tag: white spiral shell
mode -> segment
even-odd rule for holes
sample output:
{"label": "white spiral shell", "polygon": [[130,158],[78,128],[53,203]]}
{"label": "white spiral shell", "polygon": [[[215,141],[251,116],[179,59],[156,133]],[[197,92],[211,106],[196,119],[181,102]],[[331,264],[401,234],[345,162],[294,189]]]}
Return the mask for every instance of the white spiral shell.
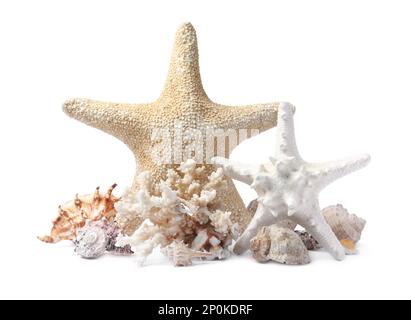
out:
{"label": "white spiral shell", "polygon": [[89,224],[77,231],[77,236],[74,242],[75,244],[75,252],[84,258],[90,259],[97,258],[104,254],[109,240],[106,233],[102,228]]}

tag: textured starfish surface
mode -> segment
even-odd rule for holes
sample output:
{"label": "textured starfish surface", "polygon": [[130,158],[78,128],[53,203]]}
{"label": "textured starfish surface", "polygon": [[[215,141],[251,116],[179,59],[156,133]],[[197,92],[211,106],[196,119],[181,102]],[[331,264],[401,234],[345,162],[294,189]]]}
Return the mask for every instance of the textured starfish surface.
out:
{"label": "textured starfish surface", "polygon": [[255,236],[260,227],[273,224],[285,219],[289,219],[302,226],[337,260],[342,260],[345,256],[344,249],[321,214],[318,199],[319,192],[330,183],[339,178],[363,167],[370,161],[370,155],[364,155],[342,160],[317,164],[305,162],[299,155],[295,141],[293,117],[293,107],[285,102],[279,106],[277,125],[277,141],[274,158],[270,158],[270,163],[259,166],[252,166],[235,163],[221,157],[216,157],[211,160],[216,166],[221,167],[228,176],[248,184],[257,191],[259,204],[256,212],[251,222],[236,243],[234,250],[239,255],[249,248],[250,239]]}
{"label": "textured starfish surface", "polygon": [[[141,171],[150,171],[155,182],[165,178],[168,168],[177,168],[184,159],[180,151],[189,159],[194,152],[207,154],[206,145],[209,129],[219,129],[236,133],[243,132],[242,136],[237,135],[235,145],[254,134],[270,128],[276,125],[278,103],[273,103],[239,106],[225,106],[212,102],[206,94],[203,88],[200,76],[196,33],[191,23],[185,23],[177,31],[167,79],[163,90],[159,98],[155,102],[144,104],[130,104],[102,102],[86,99],[71,99],[64,103],[63,109],[69,116],[112,135],[122,141],[131,149],[135,156],[137,164],[136,178]],[[247,225],[251,218],[230,178],[225,191],[221,193],[220,201],[223,210],[231,211],[233,219],[239,223],[241,230]],[[181,138],[182,150],[158,141],[152,133],[157,129],[168,129],[170,137],[174,142]],[[205,160],[204,180],[213,170],[213,166],[207,161],[213,156],[222,154],[213,151]],[[173,162],[159,164],[157,157],[161,154],[174,155]],[[196,140],[200,131],[203,144],[199,151]],[[138,183],[135,177],[133,184],[133,190],[138,189]],[[227,157],[232,149],[226,148],[223,155]],[[176,132],[182,132],[182,138],[177,137]],[[196,129],[195,133],[190,129]]]}

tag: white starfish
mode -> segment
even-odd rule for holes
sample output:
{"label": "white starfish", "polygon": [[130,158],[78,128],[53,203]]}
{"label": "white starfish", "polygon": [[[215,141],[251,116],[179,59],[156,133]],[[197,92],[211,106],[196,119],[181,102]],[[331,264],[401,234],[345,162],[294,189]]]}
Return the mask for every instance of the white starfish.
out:
{"label": "white starfish", "polygon": [[294,106],[283,102],[278,109],[277,132],[277,143],[274,157],[269,159],[271,163],[258,166],[253,166],[235,163],[224,158],[216,157],[211,160],[213,164],[223,169],[225,174],[235,179],[248,184],[255,189],[258,195],[259,206],[250,224],[238,240],[234,248],[234,253],[241,254],[249,248],[250,239],[255,236],[260,227],[273,224],[284,219],[289,219],[304,227],[336,260],[342,260],[345,256],[345,250],[321,214],[318,199],[319,192],[330,183],[337,179],[363,167],[370,161],[370,155],[364,155],[342,160],[317,164],[305,162],[299,155],[295,141],[293,117]]}

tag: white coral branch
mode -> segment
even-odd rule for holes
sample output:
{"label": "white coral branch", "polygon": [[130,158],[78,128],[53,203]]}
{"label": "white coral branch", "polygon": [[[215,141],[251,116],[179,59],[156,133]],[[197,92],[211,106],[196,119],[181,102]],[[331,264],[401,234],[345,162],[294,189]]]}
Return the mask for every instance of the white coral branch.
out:
{"label": "white coral branch", "polygon": [[[222,168],[210,174],[206,182],[197,180],[197,175],[204,171],[204,166],[199,166],[191,159],[180,165],[178,170],[168,169],[166,180],[154,185],[150,184],[151,178],[149,174],[143,173],[139,177],[142,188],[136,192],[128,191],[118,205],[118,219],[125,223],[137,218],[147,220],[144,224],[130,236],[119,239],[118,244],[124,245],[128,244],[145,262],[145,257],[151,254],[154,248],[158,246],[163,247],[167,246],[174,242],[182,242],[177,245],[170,246],[166,252],[173,257],[174,262],[184,256],[199,257],[201,251],[201,257],[207,257],[207,259],[224,258],[228,256],[228,247],[235,236],[235,227],[230,219],[230,212],[220,211],[214,202],[217,196],[217,190],[226,183]],[[190,264],[188,260],[183,260],[182,265]]]}

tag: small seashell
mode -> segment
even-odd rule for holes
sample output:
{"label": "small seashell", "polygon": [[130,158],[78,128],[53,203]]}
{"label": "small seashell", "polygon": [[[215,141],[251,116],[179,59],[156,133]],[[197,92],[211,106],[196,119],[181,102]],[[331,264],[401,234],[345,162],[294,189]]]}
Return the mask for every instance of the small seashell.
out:
{"label": "small seashell", "polygon": [[362,230],[363,230],[366,223],[364,219],[360,218],[354,214],[350,214],[341,204],[336,204],[338,205],[329,206],[323,209],[322,213],[325,219],[335,234],[338,240],[347,239],[357,242],[360,240]]}
{"label": "small seashell", "polygon": [[276,224],[268,227],[262,227],[256,236],[251,240],[250,245],[251,250],[255,259],[260,262],[271,260],[284,264],[297,265],[308,264],[310,261],[308,251],[301,239],[295,232],[287,228],[279,227]]}
{"label": "small seashell", "polygon": [[163,248],[163,253],[172,261],[175,266],[186,266],[191,265],[194,258],[206,258],[213,254],[206,252],[198,251],[191,249],[182,241],[176,241]]}
{"label": "small seashell", "polygon": [[314,238],[314,237],[307,232],[305,231],[295,230],[294,232],[298,235],[308,250],[317,250],[321,248],[321,246]]}
{"label": "small seashell", "polygon": [[81,257],[89,259],[97,258],[105,253],[108,241],[108,238],[105,230],[98,226],[91,224],[87,224],[85,227],[77,231],[77,236],[74,241],[75,245],[75,252],[79,254]]}

